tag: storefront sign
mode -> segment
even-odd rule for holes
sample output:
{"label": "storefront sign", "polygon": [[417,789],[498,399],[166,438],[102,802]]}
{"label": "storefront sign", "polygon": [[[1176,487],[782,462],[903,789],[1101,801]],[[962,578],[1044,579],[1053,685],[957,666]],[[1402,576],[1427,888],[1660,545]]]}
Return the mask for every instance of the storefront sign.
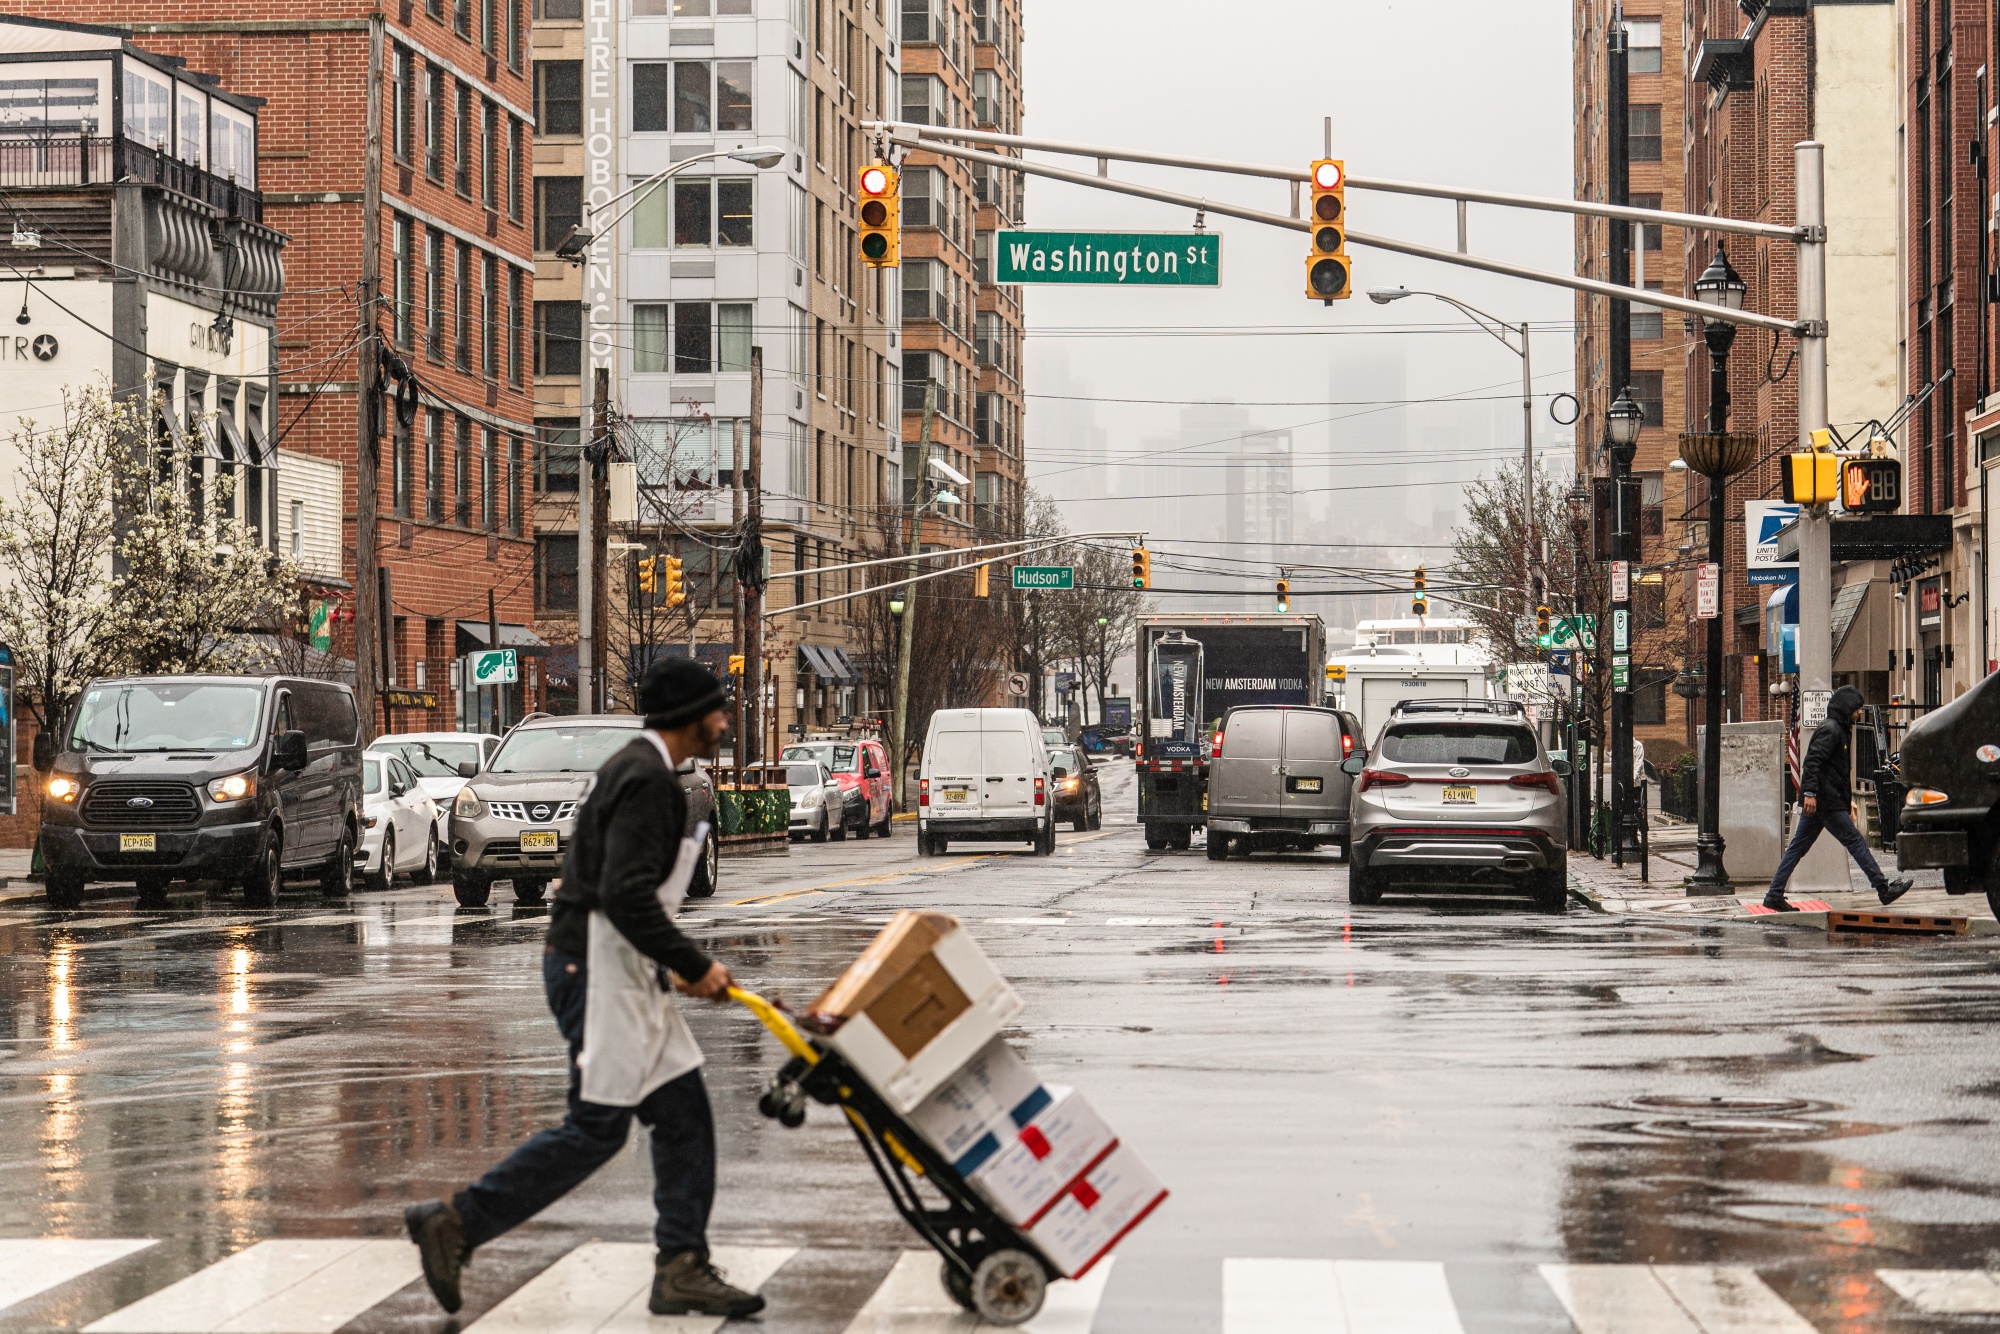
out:
{"label": "storefront sign", "polygon": [[1779,532],[1797,519],[1800,506],[1778,501],[1751,500],[1744,503],[1744,518],[1746,541],[1746,569],[1750,586],[1773,585],[1796,582],[1798,575],[1797,559],[1786,560],[1782,557],[1779,546]]}

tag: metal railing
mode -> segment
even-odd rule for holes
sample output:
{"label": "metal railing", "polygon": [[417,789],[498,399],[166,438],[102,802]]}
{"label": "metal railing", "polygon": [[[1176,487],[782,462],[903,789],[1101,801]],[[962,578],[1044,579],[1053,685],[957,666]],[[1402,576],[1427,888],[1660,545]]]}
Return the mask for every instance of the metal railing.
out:
{"label": "metal railing", "polygon": [[262,222],[262,194],[122,136],[84,136],[38,136],[0,139],[0,189],[99,185],[126,179],[159,185],[204,202],[226,216]]}

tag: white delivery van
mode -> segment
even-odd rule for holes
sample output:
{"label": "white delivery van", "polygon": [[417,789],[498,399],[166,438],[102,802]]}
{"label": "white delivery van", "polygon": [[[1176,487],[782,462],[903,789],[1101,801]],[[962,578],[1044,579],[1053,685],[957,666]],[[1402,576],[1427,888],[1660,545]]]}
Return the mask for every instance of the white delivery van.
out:
{"label": "white delivery van", "polygon": [[1360,718],[1362,744],[1371,749],[1395,706],[1405,700],[1468,698],[1484,699],[1491,696],[1491,668],[1483,663],[1429,663],[1411,651],[1379,648],[1343,654],[1333,659],[1344,675],[1341,691],[1342,707]]}
{"label": "white delivery van", "polygon": [[920,854],[941,855],[951,841],[1020,841],[1033,843],[1037,855],[1051,855],[1054,849],[1053,793],[1048,756],[1036,715],[1022,708],[937,710],[931,717],[920,769],[918,809]]}

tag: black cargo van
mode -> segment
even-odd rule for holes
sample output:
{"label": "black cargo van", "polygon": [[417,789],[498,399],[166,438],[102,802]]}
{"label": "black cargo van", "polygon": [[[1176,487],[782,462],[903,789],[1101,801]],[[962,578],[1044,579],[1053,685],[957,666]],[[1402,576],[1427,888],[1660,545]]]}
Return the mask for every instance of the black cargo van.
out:
{"label": "black cargo van", "polygon": [[158,896],[174,880],[217,881],[241,886],[246,904],[267,905],[278,892],[283,874],[315,870],[325,892],[344,895],[351,887],[360,826],[362,766],[360,726],[352,690],[342,683],[298,678],[187,675],[99,679],[87,684],[59,730],[37,737],[35,767],[44,776],[40,839],[50,905],[72,906],[88,882],[136,880],[142,897]]}

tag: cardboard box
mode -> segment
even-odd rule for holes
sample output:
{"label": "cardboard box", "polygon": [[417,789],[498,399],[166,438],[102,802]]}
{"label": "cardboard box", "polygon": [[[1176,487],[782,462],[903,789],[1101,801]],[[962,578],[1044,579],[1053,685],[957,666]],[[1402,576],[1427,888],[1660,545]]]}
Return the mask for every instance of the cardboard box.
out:
{"label": "cardboard box", "polygon": [[812,1018],[831,1031],[828,1041],[898,1113],[907,1114],[997,1037],[1003,1024],[1019,1012],[1023,1003],[954,918],[942,913],[901,911],[811,1007]]}
{"label": "cardboard box", "polygon": [[1003,1218],[1020,1227],[1031,1227],[1053,1208],[1067,1187],[1097,1165],[1119,1145],[1116,1136],[1078,1091],[1061,1086],[1048,1086],[1044,1103],[1014,1137],[974,1169],[960,1171]]}
{"label": "cardboard box", "polygon": [[969,1178],[1006,1147],[1014,1143],[1022,1128],[1049,1105],[1051,1097],[1035,1073],[1003,1039],[996,1038],[985,1046],[953,1076],[928,1095],[908,1116],[913,1125],[954,1167],[959,1176]]}
{"label": "cardboard box", "polygon": [[1030,1239],[1067,1278],[1080,1278],[1166,1198],[1168,1192],[1133,1150],[1121,1144],[1094,1167],[1071,1183],[1056,1202],[1028,1232]]}

